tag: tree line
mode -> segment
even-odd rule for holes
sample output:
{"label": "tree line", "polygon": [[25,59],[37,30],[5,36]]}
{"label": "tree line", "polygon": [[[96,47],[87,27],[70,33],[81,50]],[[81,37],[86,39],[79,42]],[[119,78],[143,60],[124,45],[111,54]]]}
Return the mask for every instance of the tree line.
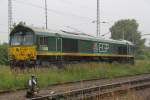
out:
{"label": "tree line", "polygon": [[112,39],[121,40],[119,39],[126,40],[127,40],[133,43],[134,45],[135,54],[135,58],[140,59],[146,58],[150,56],[144,54],[149,54],[149,52],[150,48],[146,47],[145,44],[145,39],[142,39],[142,34],[139,30],[139,25],[135,19],[122,19],[124,20],[120,20],[114,23],[114,25],[110,28],[111,36]]}

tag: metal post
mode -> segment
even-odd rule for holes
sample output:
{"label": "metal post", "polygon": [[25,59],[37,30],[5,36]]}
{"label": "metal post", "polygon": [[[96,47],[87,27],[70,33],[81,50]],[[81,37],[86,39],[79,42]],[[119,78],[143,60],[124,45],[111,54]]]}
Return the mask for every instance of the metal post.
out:
{"label": "metal post", "polygon": [[45,21],[46,27],[46,29],[48,29],[48,25],[47,12],[47,0],[45,0],[45,16],[46,20],[45,18],[46,23]]}
{"label": "metal post", "polygon": [[123,29],[123,32],[122,37],[124,41],[125,39],[125,33]]}
{"label": "metal post", "polygon": [[12,22],[13,24],[12,17],[12,0],[8,0],[8,32],[9,34],[12,28]]}
{"label": "metal post", "polygon": [[[12,29],[13,20],[12,15],[12,0],[8,0],[8,45],[9,43],[10,38],[9,35]],[[8,52],[8,54],[7,56],[9,61],[10,57],[9,59],[9,54]],[[10,67],[12,67],[11,64]],[[8,50],[9,51],[9,47]]]}
{"label": "metal post", "polygon": [[97,0],[97,36],[100,36],[100,13],[99,0]]}

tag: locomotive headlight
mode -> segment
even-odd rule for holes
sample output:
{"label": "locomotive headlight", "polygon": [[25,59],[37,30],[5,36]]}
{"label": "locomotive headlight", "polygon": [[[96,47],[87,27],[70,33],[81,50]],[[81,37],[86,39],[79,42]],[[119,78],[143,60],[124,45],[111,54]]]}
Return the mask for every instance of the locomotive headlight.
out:
{"label": "locomotive headlight", "polygon": [[28,57],[29,59],[32,58],[32,54],[28,54]]}
{"label": "locomotive headlight", "polygon": [[28,54],[28,57],[31,57],[32,55],[33,54]]}
{"label": "locomotive headlight", "polygon": [[31,60],[32,59],[35,57],[31,54],[28,54],[28,56]]}
{"label": "locomotive headlight", "polygon": [[15,55],[10,55],[9,58],[9,60],[11,60],[15,59]]}

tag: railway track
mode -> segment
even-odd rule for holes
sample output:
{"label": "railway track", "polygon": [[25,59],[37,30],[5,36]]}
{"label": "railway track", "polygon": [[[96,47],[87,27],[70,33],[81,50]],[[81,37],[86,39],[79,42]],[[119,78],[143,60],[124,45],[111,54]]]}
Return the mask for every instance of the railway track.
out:
{"label": "railway track", "polygon": [[[0,93],[0,100],[61,100],[59,99],[65,100],[66,98],[70,98],[67,100],[69,100],[72,98],[75,100],[87,98],[86,99],[87,100],[88,100],[87,97],[88,98],[91,98],[95,96],[101,97],[99,96],[105,96],[112,95],[112,93],[120,91],[119,92],[120,94],[121,90],[125,91],[126,90],[136,89],[136,88],[132,86],[136,86],[139,88],[148,87],[149,88],[145,89],[147,94],[150,95],[149,90],[150,92],[149,84],[150,80],[149,82],[150,74],[148,73],[144,73],[146,74],[131,75],[122,77],[118,77],[110,79],[105,78],[101,79],[86,80],[80,81],[70,82],[58,84],[53,84],[46,88],[40,89],[40,91],[36,97],[32,98],[27,98],[25,97],[26,93],[26,89],[13,91],[4,91]],[[141,89],[141,90],[143,94],[144,89]],[[109,99],[103,99],[106,100],[111,100]],[[140,87],[137,85],[142,85]],[[133,82],[130,81],[134,81],[134,85]],[[91,100],[93,100],[94,99],[88,99]],[[123,99],[119,99],[117,100],[121,100]],[[140,81],[141,79],[141,82],[137,82]],[[124,83],[125,84],[122,84],[120,83]],[[138,91],[137,91],[138,93],[140,92]],[[53,94],[50,93],[54,92],[53,93]],[[130,83],[131,85],[128,84]],[[143,85],[146,84],[148,85]],[[95,99],[98,100],[100,99]],[[142,100],[144,99],[139,99]],[[120,84],[120,86],[118,85]],[[126,98],[125,100],[127,100]]]}
{"label": "railway track", "polygon": [[109,85],[107,82],[107,84],[88,87],[86,88],[77,89],[64,92],[57,93],[46,95],[40,95],[36,97],[30,99],[33,100],[69,100],[67,99],[72,100],[92,100],[90,99],[97,96],[101,97],[110,95],[108,96],[110,96],[114,93],[120,93],[125,92],[129,90],[134,90],[132,89],[136,90],[145,88],[150,87],[150,75],[148,76],[147,76],[139,78],[131,79],[123,81],[110,83]]}
{"label": "railway track", "polygon": [[[93,82],[95,81],[104,80],[110,79],[108,78],[97,78],[93,79],[81,80],[83,81],[79,80],[81,81],[72,81],[68,82],[58,83],[48,85],[48,87],[52,87],[57,86],[64,85],[77,84],[75,83],[85,82],[83,83],[88,82],[94,81]],[[28,88],[18,88],[20,89],[10,90],[0,91],[0,95],[14,92],[19,91],[24,91]],[[137,74],[133,75],[119,76],[114,78],[122,78],[131,77],[143,75],[150,75],[150,73],[144,73],[142,74]]]}

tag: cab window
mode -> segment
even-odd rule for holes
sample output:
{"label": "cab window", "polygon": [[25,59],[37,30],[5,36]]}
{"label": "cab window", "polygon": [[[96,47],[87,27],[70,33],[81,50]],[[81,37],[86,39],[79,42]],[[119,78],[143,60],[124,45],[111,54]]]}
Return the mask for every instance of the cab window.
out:
{"label": "cab window", "polygon": [[41,37],[40,36],[39,41],[40,44],[38,45],[43,45],[47,46],[48,44],[48,37]]}
{"label": "cab window", "polygon": [[39,45],[38,44],[38,49],[42,51],[48,51],[48,37],[42,36],[40,36],[38,41]]}
{"label": "cab window", "polygon": [[34,43],[34,35],[30,32],[16,32],[18,33],[14,33],[10,38],[10,41],[11,45],[33,45]]}

